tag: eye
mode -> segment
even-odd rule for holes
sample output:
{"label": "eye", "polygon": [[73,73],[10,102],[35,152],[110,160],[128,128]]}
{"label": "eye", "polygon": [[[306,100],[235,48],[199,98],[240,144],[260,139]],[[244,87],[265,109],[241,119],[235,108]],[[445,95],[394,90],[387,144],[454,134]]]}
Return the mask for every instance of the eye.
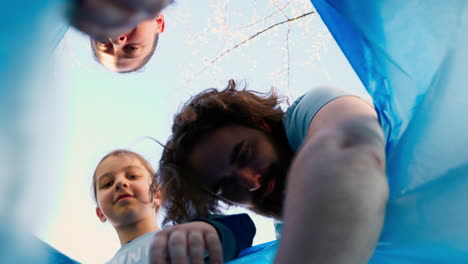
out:
{"label": "eye", "polygon": [[133,53],[141,48],[137,45],[126,45],[124,48],[124,50],[128,53]]}
{"label": "eye", "polygon": [[247,166],[250,160],[252,159],[253,155],[253,150],[252,146],[248,142],[244,140],[239,143],[234,147],[230,160],[231,165],[236,165],[239,167],[243,167]]}
{"label": "eye", "polygon": [[96,46],[101,49],[107,49],[111,47],[112,46],[111,43],[107,42],[102,42],[96,41]]}
{"label": "eye", "polygon": [[105,181],[107,182],[102,182],[100,186],[100,189],[105,189],[111,187],[113,182],[111,181]]}
{"label": "eye", "polygon": [[139,176],[135,174],[130,174],[128,177],[128,179],[133,180],[135,180],[139,178]]}

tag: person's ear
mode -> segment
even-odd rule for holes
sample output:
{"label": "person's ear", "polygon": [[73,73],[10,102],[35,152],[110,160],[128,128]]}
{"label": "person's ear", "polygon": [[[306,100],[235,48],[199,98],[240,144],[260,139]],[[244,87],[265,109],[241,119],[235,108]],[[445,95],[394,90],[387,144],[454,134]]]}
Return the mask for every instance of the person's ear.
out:
{"label": "person's ear", "polygon": [[157,31],[158,35],[159,33],[163,33],[165,29],[165,20],[163,15],[161,14],[157,14],[159,15],[155,18],[156,22],[158,28],[157,29],[158,33]]}
{"label": "person's ear", "polygon": [[96,214],[100,220],[100,221],[104,223],[105,221],[106,223],[107,219],[104,215],[99,207],[96,207]]}
{"label": "person's ear", "polygon": [[162,203],[163,196],[161,191],[159,188],[156,192],[156,193],[153,200],[154,204],[154,207],[157,208],[161,207]]}

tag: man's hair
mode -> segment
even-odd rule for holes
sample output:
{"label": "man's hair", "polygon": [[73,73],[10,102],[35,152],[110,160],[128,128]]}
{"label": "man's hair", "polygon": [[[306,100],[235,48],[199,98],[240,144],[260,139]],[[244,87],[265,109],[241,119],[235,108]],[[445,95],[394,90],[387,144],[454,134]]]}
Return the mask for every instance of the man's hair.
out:
{"label": "man's hair", "polygon": [[[163,193],[166,215],[163,223],[181,223],[195,216],[204,217],[212,213],[220,213],[220,198],[205,191],[198,183],[191,171],[190,156],[194,146],[204,138],[208,137],[217,129],[230,125],[235,124],[265,131],[274,138],[285,141],[286,137],[283,126],[284,111],[279,106],[284,100],[276,95],[273,89],[268,93],[261,93],[245,89],[237,90],[234,80],[230,80],[228,86],[224,90],[208,89],[193,97],[185,103],[179,113],[175,115],[172,130],[172,135],[165,146],[160,162],[158,175]],[[272,130],[266,131],[265,124]],[[228,204],[230,202],[222,200]]]}
{"label": "man's hair", "polygon": [[[144,167],[150,174],[151,178],[150,189],[150,197],[154,198],[156,194],[159,189],[159,186],[157,180],[156,172],[146,159],[145,159],[140,155],[134,152],[128,150],[122,149],[118,149],[109,153],[102,158],[97,165],[93,175],[92,183],[91,190],[92,188],[93,198],[97,204],[97,199],[96,180],[97,174],[96,176],[97,169],[103,161],[110,157],[114,157],[118,156],[122,157],[127,156],[139,160]],[[160,208],[156,208],[156,212],[157,210]]]}
{"label": "man's hair", "polygon": [[[116,71],[119,73],[130,73],[138,71],[142,69],[148,62],[152,57],[154,54],[157,47],[159,38],[159,34],[156,34],[153,41],[153,44],[150,51],[149,52],[136,67],[130,70],[126,71]],[[101,64],[102,64],[100,59],[97,53],[96,52],[96,48],[94,44],[93,43],[93,39],[90,38],[91,45],[91,49],[93,54],[94,60]]]}

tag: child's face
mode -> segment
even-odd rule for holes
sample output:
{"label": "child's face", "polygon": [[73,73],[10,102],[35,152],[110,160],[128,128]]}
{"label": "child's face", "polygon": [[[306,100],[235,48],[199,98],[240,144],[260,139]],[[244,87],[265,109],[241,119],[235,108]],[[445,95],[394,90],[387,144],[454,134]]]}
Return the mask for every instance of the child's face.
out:
{"label": "child's face", "polygon": [[161,202],[159,195],[152,200],[150,194],[150,187],[152,180],[152,176],[149,171],[145,168],[139,159],[130,155],[113,155],[108,157],[100,163],[96,170],[95,177],[95,184],[98,207],[96,208],[96,212],[101,221],[109,220],[115,227],[132,224],[146,217],[151,217],[156,218],[156,207],[160,206]]}
{"label": "child's face", "polygon": [[133,29],[130,31],[120,35],[118,37],[109,39],[106,41],[100,41],[92,40],[91,45],[98,60],[107,68],[112,71],[121,72],[133,71],[135,69],[140,67],[145,60],[153,51],[155,47],[154,43],[156,35],[163,32],[165,24],[164,18],[160,13],[156,18],[144,21],[139,24]]}

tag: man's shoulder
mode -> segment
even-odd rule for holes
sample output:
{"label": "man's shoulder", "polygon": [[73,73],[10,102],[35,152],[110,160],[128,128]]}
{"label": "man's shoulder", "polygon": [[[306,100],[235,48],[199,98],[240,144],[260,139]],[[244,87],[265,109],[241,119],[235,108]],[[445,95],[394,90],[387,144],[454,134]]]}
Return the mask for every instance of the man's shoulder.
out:
{"label": "man's shoulder", "polygon": [[372,99],[366,91],[362,89],[360,90],[345,89],[329,86],[320,86],[310,90],[306,93],[295,100],[293,104],[287,110],[284,122],[284,126],[289,143],[291,147],[294,151],[298,151],[301,145],[307,136],[309,125],[317,114],[325,105],[338,98],[346,96],[353,96],[358,97],[371,104],[372,104]]}

